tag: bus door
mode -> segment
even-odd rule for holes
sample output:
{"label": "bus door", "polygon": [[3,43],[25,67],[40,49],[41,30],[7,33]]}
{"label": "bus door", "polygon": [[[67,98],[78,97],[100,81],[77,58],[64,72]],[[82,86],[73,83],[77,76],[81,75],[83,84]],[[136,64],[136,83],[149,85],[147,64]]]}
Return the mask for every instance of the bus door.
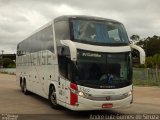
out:
{"label": "bus door", "polygon": [[64,106],[67,102],[67,104],[71,102],[69,102],[70,100],[70,93],[69,95],[70,91],[70,78],[71,74],[70,65],[70,59],[65,56],[58,56],[59,64],[59,69],[58,84],[58,94],[59,98],[63,103],[64,101]]}
{"label": "bus door", "polygon": [[65,86],[65,82],[66,82],[65,78],[61,76],[59,76],[58,79],[58,94],[60,102],[63,106],[65,106],[66,98]]}

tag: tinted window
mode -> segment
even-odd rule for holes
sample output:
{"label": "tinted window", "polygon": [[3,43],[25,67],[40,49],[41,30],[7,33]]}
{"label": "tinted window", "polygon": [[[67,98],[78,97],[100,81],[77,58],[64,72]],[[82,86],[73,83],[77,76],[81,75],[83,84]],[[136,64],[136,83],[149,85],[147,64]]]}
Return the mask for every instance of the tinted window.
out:
{"label": "tinted window", "polygon": [[54,52],[54,45],[53,34],[53,30],[52,26],[49,26],[36,33],[31,36],[20,43],[17,48],[17,53],[18,55],[22,55],[24,54],[36,52],[46,50],[50,50],[48,51]]}
{"label": "tinted window", "polygon": [[54,46],[53,35],[53,31],[52,26],[50,26],[44,29],[38,33],[37,33],[36,37],[36,41],[39,41],[39,44],[40,48],[38,49],[43,50],[48,50],[52,52],[54,52]]}
{"label": "tinted window", "polygon": [[60,70],[61,75],[65,77],[66,78],[67,78],[67,74],[68,68],[67,69],[68,65],[67,64],[69,60],[67,57],[63,56],[58,56],[59,72]]}
{"label": "tinted window", "polygon": [[128,53],[103,53],[87,51],[82,50],[78,50],[77,59],[77,72],[75,80],[80,84],[84,84],[82,85],[87,86],[98,88],[103,87],[111,88],[115,88],[124,87],[131,84],[131,54],[127,52]]}
{"label": "tinted window", "polygon": [[61,75],[71,81],[73,81],[75,77],[74,74],[74,73],[76,69],[75,70],[75,66],[73,62],[74,61],[69,60],[71,59],[65,56],[58,56],[58,59],[59,71]]}
{"label": "tinted window", "polygon": [[59,46],[60,42],[59,40],[67,40],[68,39],[69,41],[70,37],[69,25],[67,21],[59,21],[61,22],[56,22],[55,25],[55,33],[56,41]]}
{"label": "tinted window", "polygon": [[128,44],[129,40],[128,41],[128,37],[123,25],[117,22],[102,21],[84,20],[72,20],[72,31],[73,39],[80,42],[96,43],[100,43],[105,44],[110,43],[108,44],[123,43]]}

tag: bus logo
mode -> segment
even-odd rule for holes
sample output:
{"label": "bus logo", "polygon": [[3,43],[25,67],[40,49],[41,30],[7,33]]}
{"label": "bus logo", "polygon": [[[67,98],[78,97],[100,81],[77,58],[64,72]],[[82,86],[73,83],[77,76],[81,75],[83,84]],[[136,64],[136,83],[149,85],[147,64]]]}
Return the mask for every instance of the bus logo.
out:
{"label": "bus logo", "polygon": [[112,97],[108,96],[106,98],[107,101],[111,100],[111,98]]}

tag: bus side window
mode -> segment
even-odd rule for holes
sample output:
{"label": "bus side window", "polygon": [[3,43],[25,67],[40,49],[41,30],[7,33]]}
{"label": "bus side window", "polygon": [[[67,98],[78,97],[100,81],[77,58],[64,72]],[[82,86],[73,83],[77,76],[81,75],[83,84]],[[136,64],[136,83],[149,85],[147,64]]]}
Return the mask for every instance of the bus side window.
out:
{"label": "bus side window", "polygon": [[64,56],[58,56],[59,68],[60,74],[64,77],[66,78],[67,76],[67,58]]}
{"label": "bus side window", "polygon": [[70,68],[73,68],[71,66],[71,62],[68,62],[68,66],[67,75],[68,73],[67,78],[70,80],[72,80],[72,75],[73,77],[72,71],[74,71]]}
{"label": "bus side window", "polygon": [[56,41],[59,46],[60,42],[59,40],[65,40],[70,39],[70,35],[69,24],[67,21],[60,21],[58,22],[57,22],[54,24],[55,28],[55,33]]}

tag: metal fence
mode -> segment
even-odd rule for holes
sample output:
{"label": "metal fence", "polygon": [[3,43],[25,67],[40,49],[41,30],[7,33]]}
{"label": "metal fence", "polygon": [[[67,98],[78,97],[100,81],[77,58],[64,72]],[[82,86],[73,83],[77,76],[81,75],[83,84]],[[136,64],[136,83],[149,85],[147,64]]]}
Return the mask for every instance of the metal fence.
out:
{"label": "metal fence", "polygon": [[160,86],[160,69],[145,68],[133,68],[133,80],[134,84],[150,85],[153,85]]}

